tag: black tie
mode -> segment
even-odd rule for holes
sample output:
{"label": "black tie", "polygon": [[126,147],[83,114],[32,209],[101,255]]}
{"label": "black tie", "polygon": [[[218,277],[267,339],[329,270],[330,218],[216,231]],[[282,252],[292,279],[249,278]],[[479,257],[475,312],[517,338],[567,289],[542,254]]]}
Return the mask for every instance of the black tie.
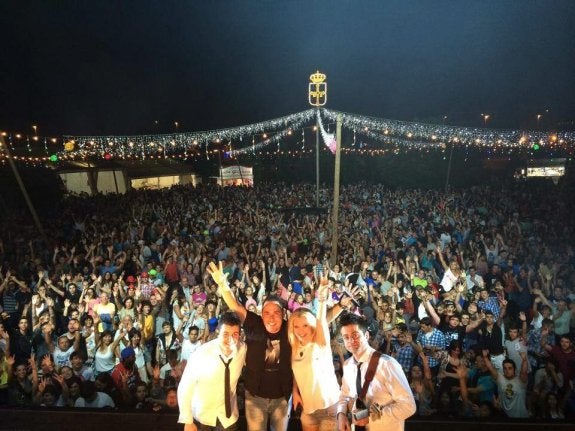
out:
{"label": "black tie", "polygon": [[225,367],[225,404],[225,408],[226,416],[228,419],[231,415],[230,381],[230,374],[229,365],[233,358],[231,358],[226,362],[221,355],[220,358]]}
{"label": "black tie", "polygon": [[[361,367],[362,364],[363,363],[359,362],[357,363],[356,386],[357,395],[356,404],[356,410],[361,410],[365,409],[365,405],[363,401],[360,399],[360,395],[362,391]],[[361,431],[365,430],[365,427],[356,425],[355,428],[356,431]]]}
{"label": "black tie", "polygon": [[358,362],[357,365],[356,384],[357,398],[359,401],[359,397],[362,389],[361,378],[361,362]]}

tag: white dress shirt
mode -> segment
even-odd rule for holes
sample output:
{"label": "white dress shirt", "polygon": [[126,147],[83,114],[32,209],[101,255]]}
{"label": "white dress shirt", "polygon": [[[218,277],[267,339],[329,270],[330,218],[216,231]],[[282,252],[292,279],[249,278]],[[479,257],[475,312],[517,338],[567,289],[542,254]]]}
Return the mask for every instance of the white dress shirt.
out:
{"label": "white dress shirt", "polygon": [[[374,377],[369,386],[364,402],[368,408],[374,403],[384,406],[381,417],[375,419],[374,415],[370,415],[370,420],[367,426],[367,431],[404,431],[404,420],[414,414],[416,410],[416,404],[409,384],[400,364],[393,358],[387,355],[381,355]],[[352,411],[358,394],[356,389],[357,361],[352,357],[345,361],[343,369],[343,376],[340,397],[337,411],[345,413]],[[369,366],[369,361],[374,350],[370,346],[359,359],[361,366],[362,386]]]}
{"label": "white dress shirt", "polygon": [[[246,347],[244,343],[240,343],[236,352],[228,357],[224,356],[220,348],[218,338],[202,345],[190,356],[178,387],[178,401],[180,413],[178,423],[191,424],[195,419],[202,424],[209,426],[215,426],[218,418],[225,429],[237,422],[239,415],[237,403],[236,388],[245,361]],[[225,412],[225,396],[224,392],[225,368],[220,356],[227,361],[233,357],[229,366],[230,370],[230,380],[232,415],[227,419]]]}

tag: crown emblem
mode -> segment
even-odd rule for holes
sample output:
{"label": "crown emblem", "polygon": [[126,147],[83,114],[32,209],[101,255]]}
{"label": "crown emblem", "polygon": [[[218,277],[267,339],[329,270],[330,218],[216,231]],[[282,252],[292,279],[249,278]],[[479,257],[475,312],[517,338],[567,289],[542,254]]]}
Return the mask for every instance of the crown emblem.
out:
{"label": "crown emblem", "polygon": [[64,143],[64,147],[65,151],[73,151],[75,147],[75,141],[73,140],[71,140]]}
{"label": "crown emblem", "polygon": [[326,78],[326,75],[318,71],[317,72],[309,76],[312,83],[318,84],[324,82]]}

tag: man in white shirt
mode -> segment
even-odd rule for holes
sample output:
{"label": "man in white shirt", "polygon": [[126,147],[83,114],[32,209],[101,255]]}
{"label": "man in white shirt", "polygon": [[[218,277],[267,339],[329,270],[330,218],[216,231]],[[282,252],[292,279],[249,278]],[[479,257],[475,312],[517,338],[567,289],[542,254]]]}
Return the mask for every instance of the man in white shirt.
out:
{"label": "man in white shirt", "polygon": [[181,361],[188,361],[189,357],[202,345],[202,340],[199,339],[199,328],[193,324],[189,329],[188,335],[188,339],[183,339],[182,345],[181,356]]}
{"label": "man in white shirt", "polygon": [[[185,424],[184,431],[206,431],[219,430],[233,431],[237,430],[237,423],[239,416],[236,391],[237,384],[245,361],[246,347],[240,340],[240,327],[241,321],[238,315],[228,311],[220,317],[218,338],[202,345],[192,354],[188,361],[178,388],[178,403],[180,410],[179,423]],[[226,380],[226,369],[229,369],[228,377]],[[230,394],[226,398],[226,391]]]}
{"label": "man in white shirt", "polygon": [[470,266],[469,271],[466,277],[467,287],[467,291],[472,291],[477,288],[482,288],[484,285],[484,281],[481,275],[476,272],[476,270],[475,266]]}
{"label": "man in white shirt", "polygon": [[527,354],[524,350],[520,352],[521,360],[521,367],[519,376],[516,375],[516,364],[510,359],[504,359],[501,371],[496,370],[489,359],[488,350],[483,350],[483,355],[485,359],[485,363],[494,380],[497,382],[499,397],[499,405],[508,418],[529,418],[529,413],[526,406],[526,398],[528,378],[528,367]]}
{"label": "man in white shirt", "polygon": [[[363,388],[372,356],[377,353],[369,344],[369,336],[366,319],[349,312],[340,318],[340,331],[346,348],[353,356],[344,363],[342,384],[337,413],[338,431],[350,431],[350,422],[356,425],[356,430],[360,427],[366,427],[370,431],[403,431],[405,420],[416,412],[416,404],[409,384],[400,364],[392,357],[382,354],[378,359],[373,378],[369,384],[364,398],[360,400],[361,407],[358,402],[358,396]],[[347,415],[351,412],[351,421]],[[360,377],[358,382],[358,368]],[[360,412],[365,411],[365,416]]]}
{"label": "man in white shirt", "polygon": [[81,396],[77,398],[75,402],[74,407],[79,408],[114,408],[115,404],[111,397],[106,393],[97,391],[96,387],[94,382],[90,381],[82,381],[80,391]]}

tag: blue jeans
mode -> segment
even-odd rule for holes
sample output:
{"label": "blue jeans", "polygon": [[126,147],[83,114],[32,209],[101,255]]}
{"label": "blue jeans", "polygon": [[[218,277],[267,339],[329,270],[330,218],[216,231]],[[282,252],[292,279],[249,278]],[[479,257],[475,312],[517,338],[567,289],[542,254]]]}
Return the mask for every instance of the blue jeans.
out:
{"label": "blue jeans", "polygon": [[245,407],[247,426],[248,431],[267,431],[267,423],[269,417],[270,427],[270,431],[286,431],[288,425],[289,417],[288,413],[291,408],[291,399],[289,403],[284,397],[275,399],[263,398],[252,395],[246,389],[245,394]]}

